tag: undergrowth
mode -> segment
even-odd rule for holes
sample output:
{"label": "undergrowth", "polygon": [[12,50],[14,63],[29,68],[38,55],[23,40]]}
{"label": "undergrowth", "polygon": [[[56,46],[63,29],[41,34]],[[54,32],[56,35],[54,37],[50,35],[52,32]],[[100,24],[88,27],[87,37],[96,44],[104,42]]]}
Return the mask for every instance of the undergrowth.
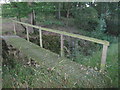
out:
{"label": "undergrowth", "polygon": [[[113,44],[109,46],[108,50],[106,63],[106,67],[105,71],[107,75],[111,80],[113,86],[111,87],[118,87],[118,43],[114,44]],[[102,48],[101,50],[96,52],[91,56],[85,57],[87,58],[82,58],[82,61],[80,57],[79,58],[79,62],[77,59],[78,63],[80,63],[86,66],[93,67],[97,70],[101,69],[100,68],[101,58]]]}

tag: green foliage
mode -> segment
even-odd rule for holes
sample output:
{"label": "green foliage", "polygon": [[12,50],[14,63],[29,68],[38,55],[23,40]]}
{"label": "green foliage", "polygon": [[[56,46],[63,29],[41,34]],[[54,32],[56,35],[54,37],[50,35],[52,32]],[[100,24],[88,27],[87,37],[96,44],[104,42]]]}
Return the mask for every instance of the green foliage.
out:
{"label": "green foliage", "polygon": [[18,2],[20,3],[16,2],[12,2],[9,4],[3,4],[2,7],[2,16],[5,17],[18,17],[16,18],[28,17],[28,14],[33,10],[36,12],[34,13],[39,13],[50,14],[52,12],[53,13],[54,12],[54,8],[53,3],[38,3],[32,2],[30,6],[28,3],[29,2]]}
{"label": "green foliage", "polygon": [[119,78],[118,73],[119,68],[120,69],[118,65],[119,64],[118,61],[118,43],[112,45],[111,46],[108,51],[107,64],[106,66],[107,68],[106,67],[107,75],[111,78],[113,87],[118,87],[118,76]]}
{"label": "green foliage", "polygon": [[110,14],[106,17],[107,31],[106,32],[112,35],[117,36],[120,34],[120,29],[119,31],[120,27],[120,24],[119,17],[118,17],[120,13],[120,10],[118,6],[118,3],[110,3],[109,6],[110,10],[109,8],[109,12]]}
{"label": "green foliage", "polygon": [[105,31],[111,35],[117,36],[120,35],[120,29],[119,31],[120,27],[120,21],[118,22],[117,18],[116,21],[112,20],[107,20],[107,31]]}
{"label": "green foliage", "polygon": [[118,42],[118,37],[114,36],[108,34],[103,32],[103,31],[98,30],[90,32],[87,32],[83,30],[80,30],[80,33],[83,35],[95,38],[108,41],[111,43],[115,43]]}
{"label": "green foliage", "polygon": [[60,52],[60,37],[51,35],[43,35],[43,46],[45,49],[49,49],[51,51],[59,54]]}
{"label": "green foliage", "polygon": [[[43,48],[47,49],[55,53],[59,54],[60,52],[60,37],[56,35],[42,35],[43,44]],[[38,45],[39,45],[39,36],[35,37],[37,36],[32,35],[30,35],[36,38],[30,38],[30,41]]]}
{"label": "green foliage", "polygon": [[[71,23],[72,21],[70,22],[68,18],[70,18],[74,18],[75,19],[75,23],[74,26],[76,26],[80,28],[81,29],[88,31],[92,31],[98,29],[96,30],[101,30],[106,32],[107,33],[117,36],[119,35],[119,26],[118,15],[120,11],[118,7],[118,3],[114,3],[106,2],[107,3],[99,2],[94,3],[80,2],[78,3],[74,2],[64,3],[60,3],[60,10],[61,17],[65,17],[66,19],[66,22],[64,23],[59,20],[61,19],[56,20],[56,13],[57,15],[59,11],[58,9],[58,5],[59,3],[47,2],[31,2],[31,5],[28,4],[28,2],[11,2],[10,4],[6,4],[2,5],[2,16],[5,17],[16,17],[19,19],[23,17],[28,17],[26,18],[30,19],[28,16],[34,9],[35,13],[35,21],[39,22],[37,23],[41,22],[45,25],[53,25],[51,24],[63,26],[65,25],[65,23],[69,25],[68,23],[72,24]],[[49,17],[50,16],[54,19],[49,19]],[[104,17],[101,17],[101,15],[104,15]],[[89,5],[89,7],[86,6]],[[68,16],[68,17],[67,19],[66,17]],[[69,14],[68,12],[69,10]],[[98,18],[99,16],[99,20]]]}
{"label": "green foliage", "polygon": [[[6,88],[12,88],[16,87],[17,88],[21,87],[25,87],[29,86],[27,85],[32,86],[32,82],[34,77],[34,70],[30,67],[25,67],[21,64],[18,64],[16,63],[15,67],[11,69],[10,68],[9,70],[7,66],[3,66],[3,71],[4,69],[3,74],[3,87]],[[15,62],[15,59],[14,60]]]}
{"label": "green foliage", "polygon": [[6,5],[2,5],[2,17],[12,17],[13,16],[12,11],[11,5],[9,4],[4,4]]}
{"label": "green foliage", "polygon": [[19,18],[26,17],[30,11],[30,9],[27,4],[26,2],[16,3],[18,2],[13,2],[10,4],[3,4],[2,7],[2,16],[5,17],[15,17]]}
{"label": "green foliage", "polygon": [[50,2],[41,2],[43,3],[39,2],[41,3],[34,3],[33,9],[34,8],[38,14],[39,12],[43,13],[48,14],[50,13],[53,13],[55,9],[55,7],[54,3]]}
{"label": "green foliage", "polygon": [[97,30],[101,30],[99,31],[105,32],[106,30],[106,23],[104,17],[104,15],[102,13],[101,15],[98,26]]}
{"label": "green foliage", "polygon": [[[109,78],[112,83],[112,87],[118,87],[118,43],[110,45],[110,47],[108,49],[108,53],[106,63],[106,71],[105,69],[106,74]],[[85,58],[82,58],[82,61],[80,56],[79,58],[79,63],[80,63],[87,66],[92,67],[93,67],[98,70],[99,68],[100,70],[100,65],[101,61],[100,63],[101,59],[101,55],[102,49],[99,51],[95,51],[92,56],[89,56]]]}
{"label": "green foliage", "polygon": [[66,57],[71,59],[72,60],[76,62],[80,62],[82,60],[86,57],[90,56],[94,53],[92,52],[96,52],[95,51],[100,49],[99,45],[92,42],[87,41],[83,40],[75,39],[70,39],[70,41],[68,41],[65,45],[67,49],[67,51],[65,48],[65,55]]}
{"label": "green foliage", "polygon": [[[120,11],[118,8],[117,3],[94,3],[97,5],[93,7],[91,4],[89,7],[85,7],[87,3],[71,3],[61,3],[62,7],[61,8],[61,15],[65,17],[63,22],[62,19],[60,20],[55,19],[56,14],[58,5],[58,3],[48,3],[50,2],[39,3],[33,2],[31,6],[29,6],[27,2],[19,2],[21,3],[14,2],[10,3],[12,4],[8,4],[2,5],[2,16],[5,17],[16,17],[18,18],[27,17],[29,13],[33,10],[35,11],[37,24],[38,22],[41,26],[41,24],[45,26],[52,25],[61,26],[65,26],[64,21],[68,22],[70,25],[76,26],[80,28],[80,34],[100,39],[109,41],[110,42],[110,46],[108,50],[107,62],[106,69],[106,73],[111,80],[113,86],[111,87],[117,87],[118,85],[118,57],[118,48],[117,44],[112,44],[111,46],[111,43],[116,43],[118,39],[118,38],[108,35],[111,34],[117,36],[119,35],[119,30],[118,32],[120,22],[118,20],[118,15]],[[20,64],[17,64],[17,62],[14,62],[13,56],[8,59],[4,59],[3,65],[7,65],[3,67],[3,78],[4,82],[3,83],[3,87],[13,88],[13,86],[19,87],[20,84],[23,85],[27,82],[27,84],[31,86],[32,85],[33,77],[35,73],[33,69],[29,67],[24,67]],[[96,47],[96,44],[84,41],[85,40],[82,40],[78,41],[78,47],[74,46],[70,47],[70,52],[69,56],[72,56],[76,62],[89,66],[94,67],[99,69],[101,57],[101,53],[102,51],[100,50],[102,46],[98,45]],[[50,34],[52,35],[43,35],[43,47],[52,51],[59,54],[60,52],[60,39],[58,36],[54,35]],[[39,37],[37,37],[33,39],[31,38],[30,40],[35,43],[39,45]],[[44,76],[42,71],[40,75],[37,73],[38,77],[49,77],[47,72]],[[66,19],[67,10],[70,10],[69,19],[67,17]],[[65,45],[68,49],[69,47],[68,42],[65,41]],[[8,55],[4,52],[3,51],[3,56],[7,56]],[[48,78],[44,79],[44,80],[48,81]],[[103,33],[103,31],[108,33],[110,34]],[[45,82],[41,81],[40,80],[41,84]],[[76,10],[71,10],[73,9],[72,6]],[[73,20],[70,20],[72,16]],[[73,21],[75,21],[75,24],[73,24]],[[14,83],[14,79],[16,82],[18,83]],[[100,15],[105,15],[103,16],[105,17],[101,16]],[[34,77],[36,80],[38,79]],[[54,78],[53,78],[53,79],[57,80]],[[16,84],[19,83],[19,85]],[[97,18],[100,17],[99,19]]]}
{"label": "green foliage", "polygon": [[91,7],[86,7],[84,8],[81,9],[81,8],[76,11],[78,12],[75,12],[75,22],[77,26],[81,29],[88,31],[92,31],[95,30],[98,24],[98,20],[99,22],[98,17],[97,11],[93,8]]}
{"label": "green foliage", "polygon": [[115,36],[118,36],[120,31],[119,30],[120,26],[119,28],[120,25],[118,24],[120,24],[118,18],[118,14],[119,16],[120,10],[118,4],[118,2],[105,2],[107,3],[103,2],[96,2],[96,5],[98,5],[93,7],[98,11],[98,13],[101,20],[101,14],[105,15],[104,16],[104,19],[106,23],[106,31],[105,32]]}
{"label": "green foliage", "polygon": [[64,26],[64,23],[62,21],[56,20],[47,20],[41,23],[44,23],[42,24],[46,26],[47,24],[47,26],[50,25],[63,26]]}

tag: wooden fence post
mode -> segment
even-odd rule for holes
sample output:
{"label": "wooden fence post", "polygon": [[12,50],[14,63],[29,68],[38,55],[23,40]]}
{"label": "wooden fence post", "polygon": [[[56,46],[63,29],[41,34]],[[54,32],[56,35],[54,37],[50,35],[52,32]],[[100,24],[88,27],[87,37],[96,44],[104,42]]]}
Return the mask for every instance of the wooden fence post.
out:
{"label": "wooden fence post", "polygon": [[29,35],[28,26],[26,26],[27,38],[28,42],[29,40]]}
{"label": "wooden fence post", "polygon": [[15,36],[16,34],[16,30],[15,23],[13,21],[14,31]]}
{"label": "wooden fence post", "polygon": [[103,48],[101,61],[101,66],[100,70],[101,68],[100,72],[104,71],[105,67],[107,54],[107,50],[108,46],[107,45],[103,45]]}
{"label": "wooden fence post", "polygon": [[64,57],[64,47],[63,49],[64,45],[64,41],[62,33],[61,35],[61,57]]}
{"label": "wooden fence post", "polygon": [[80,53],[79,52],[78,45],[79,47],[78,43],[78,39],[76,39],[75,42],[75,57],[77,61]]}
{"label": "wooden fence post", "polygon": [[40,28],[39,31],[39,38],[41,49],[43,47],[42,42],[42,32]]}

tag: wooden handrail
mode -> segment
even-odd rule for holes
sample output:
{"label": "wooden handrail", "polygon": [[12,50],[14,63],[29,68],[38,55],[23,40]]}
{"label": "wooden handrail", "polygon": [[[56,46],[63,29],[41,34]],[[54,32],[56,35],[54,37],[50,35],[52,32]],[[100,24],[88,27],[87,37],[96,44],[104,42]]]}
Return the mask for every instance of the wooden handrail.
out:
{"label": "wooden handrail", "polygon": [[54,29],[45,28],[33,25],[26,23],[21,22],[13,20],[14,22],[28,26],[39,29],[46,31],[53,32],[55,33],[64,35],[72,37],[81,39],[93,42],[100,44],[106,45],[109,46],[109,42],[107,41],[98,39],[85,36],[71,33],[63,31],[54,30]]}
{"label": "wooden handrail", "polygon": [[[85,36],[71,33],[63,31],[56,30],[42,27],[37,26],[30,24],[17,21],[13,20],[11,21],[21,24],[26,25],[28,27],[28,26],[31,27],[39,29],[40,42],[40,46],[43,47],[42,44],[42,31],[41,33],[42,30],[51,32],[56,33],[61,35],[61,56],[65,56],[63,55],[64,53],[64,48],[63,50],[64,45],[63,47],[64,42],[63,44],[64,40],[63,42],[64,38],[63,40],[63,35],[64,35],[76,38],[85,40],[100,44],[104,45],[103,46],[102,56],[101,61],[101,67],[100,65],[101,69],[100,71],[102,71],[100,72],[104,71],[106,62],[107,53],[107,49],[109,45],[109,42],[107,41],[98,39]],[[27,27],[27,39],[29,42],[29,36],[28,29]],[[16,35],[15,24],[15,23],[14,24],[14,31]]]}

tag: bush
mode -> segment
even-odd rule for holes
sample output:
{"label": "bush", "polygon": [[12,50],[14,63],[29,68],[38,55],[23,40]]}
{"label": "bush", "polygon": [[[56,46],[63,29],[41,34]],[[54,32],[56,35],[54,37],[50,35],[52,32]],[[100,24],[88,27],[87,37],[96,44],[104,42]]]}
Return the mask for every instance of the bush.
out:
{"label": "bush", "polygon": [[49,50],[58,54],[60,53],[60,38],[58,36],[48,35],[43,35],[43,46],[44,48]]}
{"label": "bush", "polygon": [[98,24],[98,20],[99,21],[97,12],[94,8],[90,7],[85,7],[87,8],[79,9],[75,14],[75,22],[77,26],[81,29],[88,31],[92,31],[95,30]]}
{"label": "bush", "polygon": [[[58,54],[60,53],[60,37],[56,35],[42,35],[43,43],[43,48],[44,48]],[[31,35],[35,38],[30,38],[30,40],[31,42],[36,44],[39,45],[39,36]]]}
{"label": "bush", "polygon": [[118,24],[117,21],[110,20],[106,20],[107,22],[107,31],[106,32],[112,35],[117,36],[120,34],[120,30],[118,30],[120,27],[120,21]]}

